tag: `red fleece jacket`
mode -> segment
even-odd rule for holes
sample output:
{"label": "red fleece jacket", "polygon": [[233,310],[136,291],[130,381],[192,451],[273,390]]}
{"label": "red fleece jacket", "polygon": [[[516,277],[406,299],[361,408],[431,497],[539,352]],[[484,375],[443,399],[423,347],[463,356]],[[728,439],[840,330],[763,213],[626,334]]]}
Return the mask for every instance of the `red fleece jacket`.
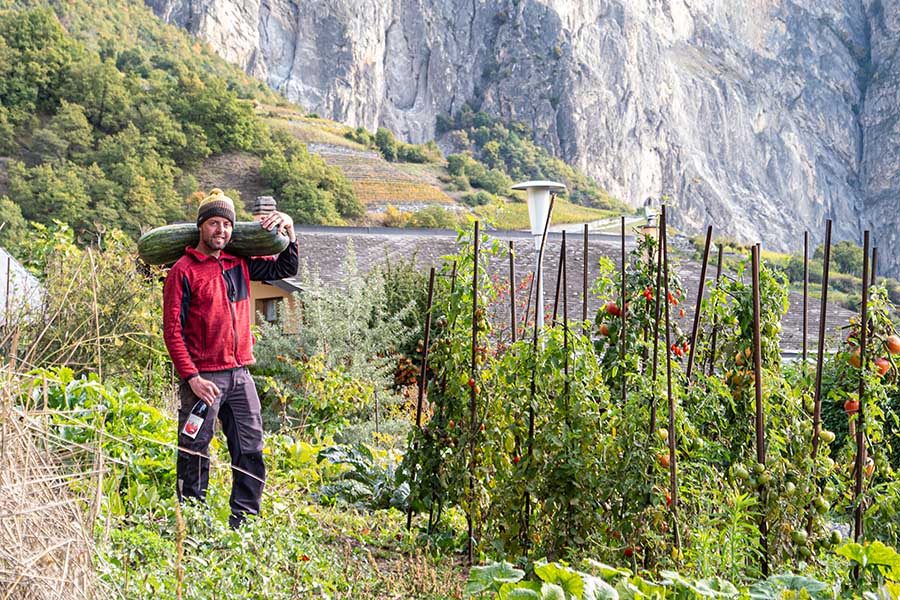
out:
{"label": "red fleece jacket", "polygon": [[252,351],[254,342],[250,329],[252,309],[249,294],[249,280],[275,280],[296,275],[298,265],[298,244],[294,241],[275,260],[264,258],[245,259],[222,252],[219,258],[207,257],[190,246],[170,270],[165,281],[163,313],[164,339],[175,368],[183,379],[191,378],[200,372],[220,371],[255,363]]}

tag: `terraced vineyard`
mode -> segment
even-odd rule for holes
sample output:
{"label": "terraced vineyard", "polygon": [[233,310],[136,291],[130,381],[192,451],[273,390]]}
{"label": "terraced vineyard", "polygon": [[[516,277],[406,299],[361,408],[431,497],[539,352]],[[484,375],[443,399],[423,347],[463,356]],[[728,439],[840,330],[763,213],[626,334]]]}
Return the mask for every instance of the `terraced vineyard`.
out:
{"label": "terraced vineyard", "polygon": [[326,144],[313,143],[309,145],[310,151],[320,155],[329,165],[339,167],[352,184],[361,202],[368,206],[382,204],[406,204],[439,203],[450,204],[454,201],[434,184],[412,176],[396,166],[386,161],[376,152]]}

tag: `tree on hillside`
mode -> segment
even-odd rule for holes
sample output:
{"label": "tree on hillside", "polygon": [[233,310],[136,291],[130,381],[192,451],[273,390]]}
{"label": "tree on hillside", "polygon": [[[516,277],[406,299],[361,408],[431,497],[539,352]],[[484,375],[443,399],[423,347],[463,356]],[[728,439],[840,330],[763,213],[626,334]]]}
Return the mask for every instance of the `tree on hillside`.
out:
{"label": "tree on hillside", "polygon": [[49,224],[59,215],[66,215],[70,222],[82,227],[86,225],[88,205],[90,201],[76,166],[66,161],[57,165],[42,164],[28,170],[22,162],[13,162],[9,168],[9,187],[11,197],[16,198],[24,219]]}
{"label": "tree on hillside", "polygon": [[26,11],[8,11],[0,13],[0,103],[14,113],[18,122],[26,114],[39,110],[52,112],[58,102],[62,89],[62,83],[68,75],[68,70],[78,49],[76,44],[69,38],[53,12],[47,8]]}
{"label": "tree on hillside", "polygon": [[[833,245],[831,251],[831,259],[833,267],[837,272],[860,276],[862,272],[863,260],[863,249],[851,241],[845,240]],[[814,253],[814,259],[822,260],[824,256],[824,246],[820,245],[816,249]]]}
{"label": "tree on hillside", "polygon": [[112,60],[100,61],[98,57],[92,56],[73,65],[71,77],[66,81],[65,94],[67,98],[82,105],[89,121],[99,132],[114,133],[122,129],[130,120],[131,104],[134,96],[125,77],[116,67]]}
{"label": "tree on hillside", "polygon": [[293,140],[281,139],[286,148],[272,153],[264,159],[260,174],[272,187],[279,200],[279,207],[299,222],[317,224],[340,224],[343,217],[359,217],[365,210],[339,169],[329,166],[317,155],[309,153],[305,146]]}

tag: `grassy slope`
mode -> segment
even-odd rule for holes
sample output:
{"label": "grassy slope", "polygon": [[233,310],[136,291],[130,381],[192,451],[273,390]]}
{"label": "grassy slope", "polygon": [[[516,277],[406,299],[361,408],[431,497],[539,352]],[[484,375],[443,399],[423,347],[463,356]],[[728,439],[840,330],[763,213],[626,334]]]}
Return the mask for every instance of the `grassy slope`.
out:
{"label": "grassy slope", "polygon": [[[328,164],[339,166],[352,183],[361,201],[367,205],[441,204],[448,205],[456,203],[463,194],[452,190],[440,178],[446,175],[446,164],[389,163],[378,157],[374,158],[357,154],[372,151],[343,136],[351,128],[325,119],[306,117],[292,110],[283,108],[265,108],[266,119],[270,126],[282,128],[290,132],[299,140],[308,144],[326,144],[336,148],[335,154],[322,153]],[[529,223],[526,204],[512,199],[504,199],[502,207],[484,206],[474,209],[475,215],[490,218],[499,229],[528,229]],[[580,206],[561,199],[554,210],[553,223],[557,224],[593,221],[609,217],[617,213]],[[342,148],[356,153],[341,154]]]}

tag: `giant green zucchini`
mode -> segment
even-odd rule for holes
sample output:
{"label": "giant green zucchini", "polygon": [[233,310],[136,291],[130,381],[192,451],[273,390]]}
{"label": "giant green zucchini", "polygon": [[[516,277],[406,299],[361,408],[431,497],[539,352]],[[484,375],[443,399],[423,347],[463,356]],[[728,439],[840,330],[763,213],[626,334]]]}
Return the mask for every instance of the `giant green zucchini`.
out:
{"label": "giant green zucchini", "polygon": [[[199,231],[195,223],[184,223],[158,227],[142,235],[138,241],[138,254],[145,263],[155,265],[171,265],[183,255],[187,246],[195,247],[199,242]],[[284,250],[289,244],[288,237],[280,233],[277,228],[271,231],[266,230],[257,222],[235,222],[231,241],[225,249],[227,253],[245,257],[274,255]]]}

